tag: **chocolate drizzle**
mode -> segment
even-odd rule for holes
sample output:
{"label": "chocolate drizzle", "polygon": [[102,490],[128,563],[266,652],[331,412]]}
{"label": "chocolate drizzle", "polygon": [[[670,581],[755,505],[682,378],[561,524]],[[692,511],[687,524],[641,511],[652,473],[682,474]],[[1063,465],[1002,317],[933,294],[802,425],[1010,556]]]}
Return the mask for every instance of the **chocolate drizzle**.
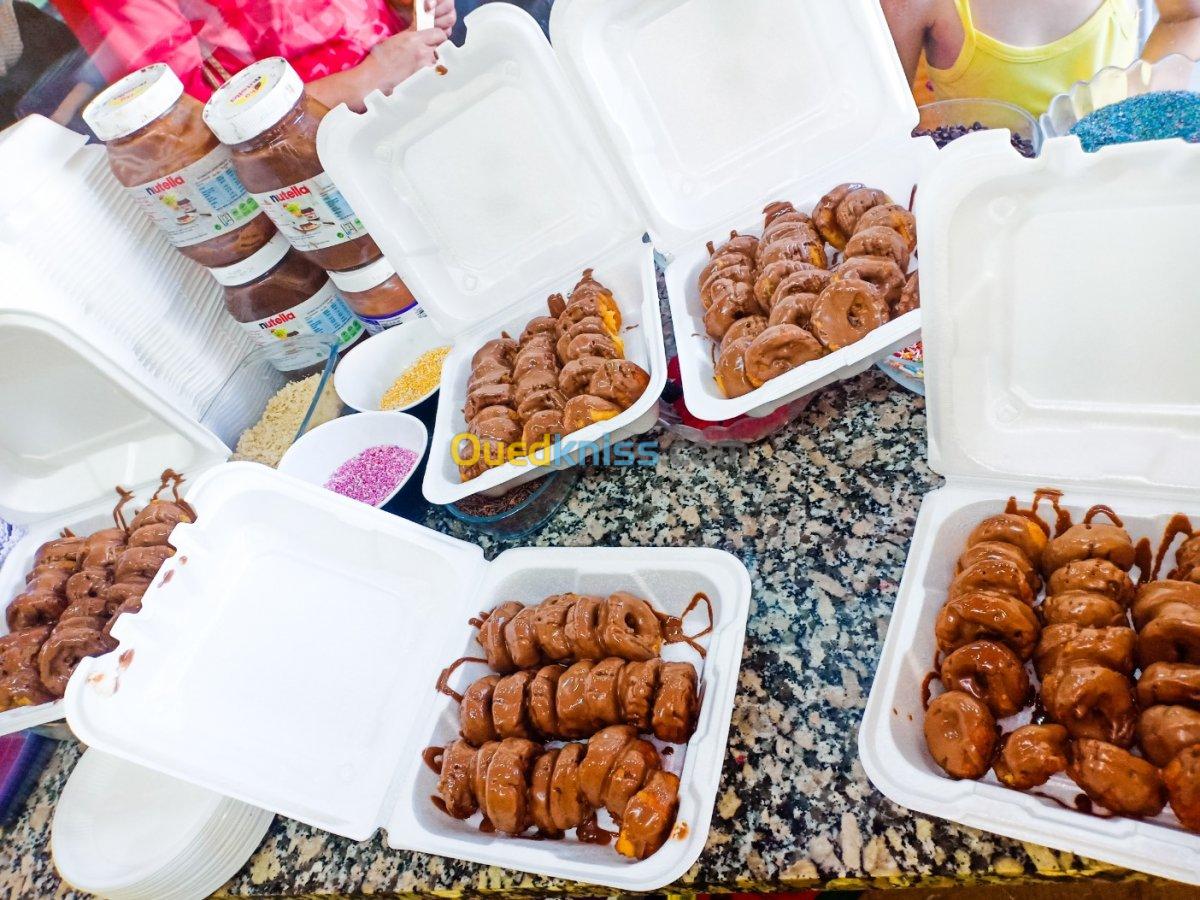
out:
{"label": "chocolate drizzle", "polygon": [[1183,535],[1187,537],[1193,536],[1195,532],[1189,518],[1182,514],[1176,514],[1171,518],[1166,526],[1159,546],[1154,558],[1152,578],[1158,579],[1162,564],[1171,545],[1178,536]]}
{"label": "chocolate drizzle", "polygon": [[[663,639],[665,643],[686,643],[690,646],[702,657],[706,657],[706,649],[697,642],[699,638],[706,636],[712,633],[714,629],[714,613],[711,600],[704,592],[698,592],[693,597],[679,618],[661,613],[655,613],[663,627]],[[708,625],[702,630],[690,636],[683,633],[683,622],[694,609],[698,606],[701,601],[707,606],[708,616]]]}
{"label": "chocolate drizzle", "polygon": [[928,709],[931,698],[931,686],[933,681],[941,679],[939,673],[936,669],[927,673],[924,678],[921,685],[921,703],[924,710]]}
{"label": "chocolate drizzle", "polygon": [[116,527],[123,532],[128,533],[128,525],[124,517],[123,508],[135,497],[133,492],[125,489],[118,485],[114,488],[120,498],[113,510],[112,516]]}
{"label": "chocolate drizzle", "polygon": [[1034,492],[1033,509],[1037,509],[1041,501],[1046,500],[1050,502],[1055,514],[1054,536],[1058,536],[1064,533],[1073,524],[1070,512],[1061,506],[1062,491],[1054,488],[1039,488]]}
{"label": "chocolate drizzle", "polygon": [[1035,494],[1034,504],[1028,509],[1021,508],[1018,503],[1015,496],[1010,496],[1005,508],[1005,513],[1021,516],[1035,522],[1041,529],[1047,537],[1050,535],[1050,525],[1037,513],[1038,503],[1040,498]]}
{"label": "chocolate drizzle", "polygon": [[1152,557],[1151,544],[1148,538],[1142,537],[1134,547],[1134,563],[1140,572],[1137,583],[1139,587],[1155,576],[1152,571]]}
{"label": "chocolate drizzle", "polygon": [[591,844],[608,845],[616,834],[599,826],[594,816],[587,819],[576,828],[576,837],[582,843]]}
{"label": "chocolate drizzle", "polygon": [[436,774],[441,774],[441,766],[442,758],[445,748],[441,746],[430,746],[423,749],[422,756],[423,761],[427,767]]}
{"label": "chocolate drizzle", "polygon": [[1113,814],[1097,812],[1093,801],[1085,794],[1077,794],[1072,803],[1068,803],[1052,795],[1039,791],[1030,791],[1033,795],[1046,799],[1065,809],[1104,819],[1116,818]]}
{"label": "chocolate drizzle", "polygon": [[1083,521],[1084,524],[1091,524],[1094,518],[1098,515],[1103,515],[1110,519],[1111,522],[1118,527],[1124,527],[1124,522],[1110,506],[1103,504],[1096,504],[1089,509],[1085,514]]}
{"label": "chocolate drizzle", "polygon": [[475,657],[460,657],[440,672],[435,687],[437,691],[450,697],[460,704],[463,699],[463,695],[448,686],[448,681],[455,670],[464,663],[473,662],[487,664],[487,659]]}

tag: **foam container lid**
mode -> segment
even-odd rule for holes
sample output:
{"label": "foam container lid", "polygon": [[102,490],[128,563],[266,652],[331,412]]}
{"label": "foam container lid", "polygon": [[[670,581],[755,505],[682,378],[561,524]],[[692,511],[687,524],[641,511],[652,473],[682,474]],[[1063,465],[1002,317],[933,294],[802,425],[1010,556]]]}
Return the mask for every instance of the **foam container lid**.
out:
{"label": "foam container lid", "polygon": [[365,98],[366,113],[356,115],[343,106],[326,114],[317,136],[320,159],[420,302],[433,325],[455,344],[444,365],[432,446],[434,463],[426,468],[424,495],[434,503],[450,503],[479,492],[498,492],[547,473],[545,467],[508,463],[464,484],[449,452],[453,436],[467,431],[461,412],[473,352],[505,330],[519,336],[529,318],[546,314],[546,296],[556,292],[569,293],[586,267],[613,291],[626,322],[621,335],[628,357],[650,373],[650,385],[638,402],[621,414],[568,436],[555,468],[573,464],[579,457],[568,448],[604,439],[614,443],[651,429],[656,419],[656,402],[667,377],[652,253],[642,239],[647,228],[603,136],[598,134],[535,20],[517,7],[497,2],[470,13],[466,45],[439,47],[441,70],[422,69],[386,97],[377,91]]}
{"label": "foam container lid", "polygon": [[907,206],[912,188],[937,155],[932,141],[910,137],[919,117],[879,4],[873,0],[780,3],[773,0],[614,0],[559,0],[551,12],[551,33],[562,66],[630,183],[656,246],[669,259],[666,280],[688,409],[705,419],[719,421],[747,413],[763,415],[823,385],[856,374],[914,339],[920,327],[919,310],[894,320],[856,344],[785,374],[741,398],[725,399],[713,379],[712,341],[706,336],[695,281],[707,260],[706,241],[721,243],[731,230],[759,234],[765,204],[786,198],[805,211],[838,182],[857,181],[884,188],[897,202]]}
{"label": "foam container lid", "polygon": [[1025,159],[1011,150],[1003,133],[983,132],[952,143],[918,195],[917,214],[921,223],[922,292],[925,305],[926,375],[931,467],[947,477],[1028,480],[1200,498],[1200,371],[1194,337],[1200,330],[1194,270],[1188,262],[1200,209],[1200,147],[1176,141],[1130,144],[1085,154],[1073,136],[1048,140],[1039,159]]}
{"label": "foam container lid", "polygon": [[1200,448],[1200,373],[1192,339],[1200,324],[1188,258],[1200,209],[1200,147],[1177,141],[1123,145],[1087,155],[1074,137],[1050,139],[1038,159],[1025,159],[1012,149],[1005,134],[979,132],[953,143],[919,193],[930,465],[948,480],[923,502],[859,739],[860,755],[871,783],[896,803],[952,821],[1189,883],[1200,884],[1200,836],[1184,831],[1169,810],[1153,819],[1098,818],[1072,808],[1080,789],[1063,773],[1033,793],[1008,790],[989,773],[980,781],[952,780],[932,761],[923,738],[920,687],[936,651],[934,620],[947,595],[956,559],[974,525],[1001,510],[1007,496],[1029,497],[1038,486],[1062,487],[1076,520],[1095,502],[1115,505],[1133,536],[1157,539],[1172,513],[1200,514],[1200,478],[1193,463]]}
{"label": "foam container lid", "polygon": [[[67,720],[83,741],[105,752],[359,841],[383,826],[390,846],[633,890],[655,889],[683,875],[704,847],[722,767],[750,599],[749,574],[730,554],[708,549],[527,549],[508,551],[489,564],[478,548],[257,465],[230,462],[207,472],[187,492],[199,519],[172,532],[178,551],[146,594],[142,611],[115,624],[119,650],[82,661],[67,685]],[[668,613],[679,614],[695,591],[706,591],[714,600],[715,624],[702,665],[703,704],[697,730],[685,751],[669,758],[682,768],[680,815],[689,828],[647,861],[629,862],[608,848],[571,841],[502,840],[438,812],[430,802],[437,778],[422,762],[422,749],[457,737],[457,708],[433,687],[441,668],[476,645],[467,619],[508,599],[532,600],[567,590],[605,592],[634,590]]]}

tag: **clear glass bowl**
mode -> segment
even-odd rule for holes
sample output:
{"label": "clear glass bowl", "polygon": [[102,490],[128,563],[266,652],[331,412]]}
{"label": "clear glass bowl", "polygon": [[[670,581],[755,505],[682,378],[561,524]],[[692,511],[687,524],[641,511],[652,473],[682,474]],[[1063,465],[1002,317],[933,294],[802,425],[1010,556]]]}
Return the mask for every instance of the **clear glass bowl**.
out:
{"label": "clear glass bowl", "polygon": [[1043,139],[1041,129],[1035,119],[1025,110],[1017,106],[1003,101],[988,99],[951,99],[930,103],[919,107],[920,120],[916,130],[924,132],[943,127],[962,126],[968,128],[977,123],[991,129],[1005,129],[1031,143],[1035,154],[1040,152]]}
{"label": "clear glass bowl", "polygon": [[489,515],[472,514],[461,509],[455,504],[449,504],[443,507],[455,518],[480,531],[498,538],[510,540],[528,536],[543,527],[570,495],[579,476],[580,469],[575,465],[549,473],[537,480],[518,487],[506,494],[496,498],[488,498],[492,502],[497,502],[517,491],[529,490],[528,484],[535,485],[531,493],[511,508]]}
{"label": "clear glass bowl", "polygon": [[1131,97],[1158,91],[1179,90],[1200,92],[1200,63],[1180,54],[1172,54],[1152,64],[1139,60],[1128,67],[1108,67],[1101,70],[1090,80],[1078,82],[1068,91],[1055,97],[1040,119],[1041,129],[1047,138],[1068,135],[1079,121],[1096,110]]}
{"label": "clear glass bowl", "polygon": [[[211,430],[230,448],[236,447],[238,439],[245,430],[259,421],[269,400],[288,383],[319,373],[320,377],[312,401],[303,416],[293,441],[309,429],[315,409],[331,378],[338,361],[338,345],[336,336],[314,335],[293,338],[277,347],[254,349],[240,362],[210,402],[201,417],[201,423]],[[316,365],[285,373],[274,365],[273,360],[290,358],[324,359]],[[346,411],[339,401],[339,416]]]}

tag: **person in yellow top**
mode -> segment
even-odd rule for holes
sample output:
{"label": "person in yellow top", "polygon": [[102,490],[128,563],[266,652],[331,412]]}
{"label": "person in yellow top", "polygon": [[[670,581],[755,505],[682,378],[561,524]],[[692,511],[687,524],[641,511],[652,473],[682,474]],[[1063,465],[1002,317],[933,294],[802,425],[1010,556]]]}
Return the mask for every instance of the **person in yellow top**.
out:
{"label": "person in yellow top", "polygon": [[[880,0],[901,60],[911,83],[916,82],[919,91],[927,77],[934,96],[920,99],[991,98],[1016,104],[1038,117],[1054,97],[1109,65],[1127,66],[1138,58],[1138,9],[1135,0]],[[1175,52],[1200,59],[1200,0],[1157,0],[1159,19],[1141,55],[1150,62]]]}

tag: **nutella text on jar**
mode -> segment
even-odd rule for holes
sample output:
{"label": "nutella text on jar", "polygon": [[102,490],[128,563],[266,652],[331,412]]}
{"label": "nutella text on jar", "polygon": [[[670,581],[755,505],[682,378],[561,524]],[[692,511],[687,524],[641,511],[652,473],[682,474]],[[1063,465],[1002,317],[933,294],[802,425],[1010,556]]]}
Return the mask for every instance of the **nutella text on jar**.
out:
{"label": "nutella text on jar", "polygon": [[342,350],[354,343],[364,332],[363,325],[353,314],[326,273],[295,251],[284,237],[277,235],[263,249],[240,263],[210,270],[217,281],[223,285],[227,310],[249,335],[257,346],[282,351],[272,355],[272,362],[283,372],[293,372],[321,366],[326,359],[318,348],[306,353],[295,352],[286,342],[298,337],[319,334],[335,337]]}
{"label": "nutella text on jar", "polygon": [[284,58],[273,57],[248,66],[215,92],[204,108],[204,119],[216,135],[230,147],[237,172],[249,191],[295,248],[321,268],[332,271],[349,270],[381,257],[380,251],[349,204],[322,168],[316,149],[317,128],[328,109],[306,93],[300,77]]}
{"label": "nutella text on jar", "polygon": [[376,334],[390,327],[423,315],[415,299],[386,258],[382,257],[376,261],[352,270],[330,273],[331,278],[352,310],[363,322],[369,334]]}
{"label": "nutella text on jar", "polygon": [[183,254],[205,266],[224,266],[240,261],[266,245],[276,229],[238,178],[229,152],[203,123],[201,103],[184,94],[181,80],[164,64],[154,64],[126,76],[98,95],[83,112],[84,119],[106,146],[110,168],[130,196]]}

